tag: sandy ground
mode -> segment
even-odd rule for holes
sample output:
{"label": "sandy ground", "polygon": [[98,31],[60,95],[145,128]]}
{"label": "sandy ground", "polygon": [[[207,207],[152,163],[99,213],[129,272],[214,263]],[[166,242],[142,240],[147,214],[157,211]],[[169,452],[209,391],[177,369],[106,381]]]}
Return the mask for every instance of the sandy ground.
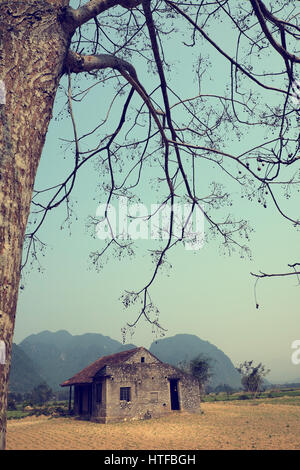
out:
{"label": "sandy ground", "polygon": [[189,414],[184,412],[175,412],[165,418],[114,424],[99,424],[67,418],[29,417],[19,420],[9,420],[7,434],[7,450],[88,450],[92,449],[117,450],[187,450],[210,449],[300,449],[300,407],[289,405],[261,404],[238,402],[202,403],[204,414],[200,415]]}

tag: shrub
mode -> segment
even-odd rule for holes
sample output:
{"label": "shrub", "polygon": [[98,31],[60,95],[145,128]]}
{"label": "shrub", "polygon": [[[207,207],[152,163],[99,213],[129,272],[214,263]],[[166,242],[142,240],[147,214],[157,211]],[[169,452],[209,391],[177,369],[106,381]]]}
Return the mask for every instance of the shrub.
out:
{"label": "shrub", "polygon": [[248,400],[249,398],[249,396],[245,394],[241,394],[238,398],[240,400]]}

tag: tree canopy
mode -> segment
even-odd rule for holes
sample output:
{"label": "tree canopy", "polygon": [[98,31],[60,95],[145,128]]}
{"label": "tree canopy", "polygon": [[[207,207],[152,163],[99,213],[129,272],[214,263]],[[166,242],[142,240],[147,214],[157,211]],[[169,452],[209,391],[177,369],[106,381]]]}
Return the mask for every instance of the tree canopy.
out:
{"label": "tree canopy", "polygon": [[[218,1],[214,2],[130,1],[93,1],[75,8],[67,5],[61,12],[73,34],[64,70],[67,79],[65,91],[66,105],[73,127],[74,164],[72,170],[57,186],[33,192],[33,223],[26,236],[25,264],[38,245],[43,245],[37,234],[48,213],[62,203],[66,203],[69,218],[71,193],[84,165],[94,158],[106,201],[97,217],[91,217],[90,224],[99,236],[105,238],[104,246],[90,255],[95,267],[102,267],[104,258],[112,253],[120,257],[134,253],[134,241],[141,236],[141,232],[120,231],[115,222],[113,211],[121,198],[134,206],[133,215],[128,216],[132,228],[156,220],[159,212],[163,215],[164,224],[155,235],[162,242],[150,252],[154,263],[153,274],[141,290],[125,292],[122,299],[124,306],[142,305],[132,326],[143,316],[154,325],[159,326],[156,307],[151,300],[151,287],[162,266],[168,264],[167,255],[180,243],[196,248],[211,237],[217,237],[225,252],[237,251],[242,258],[250,254],[249,239],[252,228],[236,209],[232,215],[233,204],[232,191],[240,191],[240,196],[266,208],[272,205],[291,226],[299,227],[299,220],[283,201],[299,191],[299,93],[296,68],[300,60],[296,53],[296,41],[300,36],[295,2],[280,1],[269,3],[258,0],[243,2]],[[87,129],[83,127],[73,110],[79,101],[82,108],[95,86],[109,96],[99,110],[99,120]],[[143,186],[153,185],[152,201],[157,204],[143,214]],[[252,273],[257,279],[268,276],[299,275],[298,264],[296,259],[285,273]],[[205,233],[193,230],[193,218],[197,212],[205,221]],[[178,206],[186,208],[179,214],[173,209]],[[217,80],[216,73],[222,73],[222,80]],[[174,59],[174,50],[178,59],[178,65]]]}
{"label": "tree canopy", "polygon": [[203,354],[200,354],[195,357],[189,361],[185,361],[179,364],[179,367],[194,376],[199,382],[200,389],[203,393],[207,384],[208,385],[210,380],[213,376],[213,360],[209,357]]}
{"label": "tree canopy", "polygon": [[261,363],[255,366],[252,360],[250,361],[246,361],[237,367],[237,371],[241,374],[241,382],[244,389],[246,391],[252,392],[254,396],[262,389],[264,382],[264,378],[270,371]]}

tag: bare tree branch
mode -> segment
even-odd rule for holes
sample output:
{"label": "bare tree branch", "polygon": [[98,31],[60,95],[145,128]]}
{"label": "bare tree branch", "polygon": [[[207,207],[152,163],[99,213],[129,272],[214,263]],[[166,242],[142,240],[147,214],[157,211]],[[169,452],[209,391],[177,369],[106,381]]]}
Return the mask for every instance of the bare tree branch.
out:
{"label": "bare tree branch", "polygon": [[142,2],[139,0],[91,0],[85,4],[77,9],[74,9],[68,6],[65,10],[66,19],[75,29],[86,23],[91,19],[96,17],[102,13],[116,6],[120,5],[127,9],[131,9],[136,7]]}
{"label": "bare tree branch", "polygon": [[104,54],[98,55],[81,55],[70,50],[66,63],[66,67],[70,72],[77,73],[110,68],[118,70],[124,77],[135,89],[145,102],[159,129],[162,137],[165,141],[167,140],[158,116],[159,111],[155,110],[147,93],[139,81],[137,75],[135,68],[131,64],[124,60],[113,56]]}
{"label": "bare tree branch", "polygon": [[250,0],[254,11],[257,17],[263,31],[270,43],[279,54],[284,58],[296,63],[300,63],[300,58],[293,54],[290,54],[286,49],[286,48],[279,44],[274,38],[268,28],[265,20],[262,11],[266,12],[267,10],[262,1],[254,0]]}

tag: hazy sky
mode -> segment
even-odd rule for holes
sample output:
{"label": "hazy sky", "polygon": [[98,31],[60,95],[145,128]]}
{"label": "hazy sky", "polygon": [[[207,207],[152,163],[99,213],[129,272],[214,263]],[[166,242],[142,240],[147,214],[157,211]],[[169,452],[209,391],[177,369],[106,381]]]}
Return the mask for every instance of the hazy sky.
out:
{"label": "hazy sky", "polygon": [[[238,253],[228,256],[220,252],[220,240],[212,240],[195,253],[178,247],[168,258],[174,268],[160,274],[152,289],[152,297],[160,311],[160,323],[167,329],[166,337],[181,333],[194,334],[214,344],[228,355],[235,365],[245,360],[261,361],[271,369],[269,380],[300,379],[300,366],[291,364],[292,342],[300,338],[299,319],[299,302],[300,290],[295,277],[261,280],[257,287],[257,298],[260,308],[256,309],[254,294],[254,278],[250,275],[250,271],[285,272],[288,263],[296,262],[299,248],[299,233],[277,214],[271,204],[266,210],[255,201],[241,199],[239,189],[225,176],[219,173],[225,186],[231,193],[234,204],[230,211],[238,217],[248,219],[254,231],[251,236],[252,259],[241,259]],[[76,335],[88,332],[100,333],[122,341],[121,329],[126,322],[135,318],[136,312],[125,311],[118,297],[126,290],[138,290],[149,280],[153,269],[148,250],[153,247],[153,241],[140,241],[136,257],[118,261],[112,256],[101,272],[97,274],[89,259],[90,252],[104,246],[101,240],[92,238],[86,227],[87,217],[96,214],[98,203],[97,185],[99,181],[93,163],[81,170],[73,196],[75,213],[69,235],[69,228],[59,229],[67,214],[63,206],[49,214],[39,235],[48,246],[41,260],[43,273],[34,268],[21,280],[24,287],[20,292],[14,340],[17,344],[30,334],[46,330],[54,331],[64,329]],[[64,113],[58,121],[52,120],[38,173],[36,189],[60,182],[72,164],[72,145],[67,152],[61,138],[72,138],[70,119]],[[96,87],[87,99],[74,108],[80,131],[93,128],[99,122],[99,113],[112,97],[112,86]],[[168,47],[169,56],[174,66],[174,79],[183,94],[189,85],[189,55],[178,61],[177,44]],[[213,79],[203,84],[202,92],[221,89],[224,67],[228,72],[228,65],[216,58],[208,47],[214,66],[212,70]],[[142,321],[136,327],[134,337],[127,336],[127,341],[147,348],[156,337],[149,325]],[[157,80],[149,77],[138,63],[137,68],[140,80],[150,89]],[[299,202],[294,199],[282,202],[294,217],[299,217]],[[253,136],[243,137],[242,142],[232,144],[232,149],[248,147]],[[156,202],[149,186],[142,188],[146,202]],[[207,172],[200,176],[200,183],[206,186],[211,174]],[[54,116],[61,110],[62,101],[58,99]],[[229,39],[223,40],[223,46],[231,50]],[[218,31],[214,37],[222,37],[222,31]],[[117,104],[114,111],[116,117],[119,109]]]}

